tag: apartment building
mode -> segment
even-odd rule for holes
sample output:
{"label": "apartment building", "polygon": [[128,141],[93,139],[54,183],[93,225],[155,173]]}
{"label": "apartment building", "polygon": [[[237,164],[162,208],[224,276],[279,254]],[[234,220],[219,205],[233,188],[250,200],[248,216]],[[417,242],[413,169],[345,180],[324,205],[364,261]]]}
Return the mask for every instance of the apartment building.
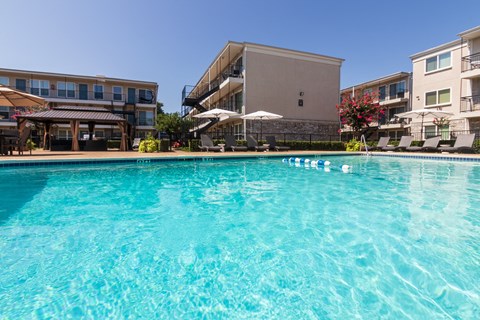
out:
{"label": "apartment building", "polygon": [[[453,113],[444,126],[436,126],[433,122],[433,118],[424,118],[423,139],[440,134],[445,139],[454,138],[456,133],[480,131],[480,26],[459,34],[459,39],[424,51],[411,56],[414,77],[413,81],[412,104],[412,109],[432,108]],[[411,133],[414,134],[422,131],[420,127],[421,123],[420,119],[412,121]]]}
{"label": "apartment building", "polygon": [[316,134],[315,139],[330,139],[334,133],[338,138],[338,117],[335,107],[339,100],[340,84],[340,70],[343,59],[310,53],[250,43],[242,43],[229,41],[219,53],[194,86],[185,86],[182,93],[182,116],[187,117],[215,108],[219,108],[237,112],[239,116],[216,119],[195,119],[195,133],[209,132],[214,135],[234,134],[239,138],[245,138],[246,134],[257,134],[260,130],[260,121],[240,119],[240,115],[246,114],[261,110],[282,115],[283,119],[262,121],[263,133],[272,134],[282,134],[289,139],[305,139],[310,134]]}
{"label": "apartment building", "polygon": [[[147,133],[155,131],[156,106],[158,86],[156,82],[121,79],[102,76],[89,76],[20,70],[0,68],[0,84],[14,89],[19,90],[43,97],[47,104],[47,108],[62,106],[86,106],[103,107],[127,119],[130,126],[130,137],[144,137]],[[15,114],[25,112],[27,108],[0,106],[0,129],[12,129],[16,128]],[[121,133],[116,126],[99,125],[95,127],[95,137],[107,139],[120,137]],[[71,139],[71,131],[68,125],[58,124],[52,132],[56,139]],[[88,127],[83,123],[80,127],[80,139],[88,133]]]}
{"label": "apartment building", "polygon": [[[341,90],[341,96],[359,97],[369,93],[375,95],[375,101],[385,108],[385,114],[379,118],[377,122],[372,123],[371,127],[376,129],[373,137],[376,138],[384,136],[389,136],[393,139],[398,139],[408,131],[408,120],[396,118],[396,114],[411,110],[411,99],[412,73],[408,72],[398,72],[393,74],[349,87]],[[349,129],[345,128],[341,130],[348,133]]]}

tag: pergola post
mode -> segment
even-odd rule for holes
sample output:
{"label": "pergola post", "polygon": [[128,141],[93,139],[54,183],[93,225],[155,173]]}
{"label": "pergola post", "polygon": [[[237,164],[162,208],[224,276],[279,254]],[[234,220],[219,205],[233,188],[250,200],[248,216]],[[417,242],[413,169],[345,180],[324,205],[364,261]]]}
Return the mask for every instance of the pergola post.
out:
{"label": "pergola post", "polygon": [[77,120],[72,120],[70,122],[72,134],[72,151],[79,151],[78,133],[79,129],[79,121]]}
{"label": "pergola post", "polygon": [[121,136],[120,151],[127,151],[127,138],[126,127],[125,122],[118,122],[118,126],[119,126],[121,132]]}
{"label": "pergola post", "polygon": [[45,150],[49,150],[50,148],[50,133],[51,123],[49,122],[45,122],[44,125],[44,131],[43,144],[44,142],[43,149]]}

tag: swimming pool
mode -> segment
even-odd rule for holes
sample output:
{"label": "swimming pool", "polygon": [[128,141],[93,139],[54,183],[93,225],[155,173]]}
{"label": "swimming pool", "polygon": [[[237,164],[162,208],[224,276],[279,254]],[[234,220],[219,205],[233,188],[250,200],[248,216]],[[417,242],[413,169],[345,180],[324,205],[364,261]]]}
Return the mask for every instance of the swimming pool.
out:
{"label": "swimming pool", "polygon": [[[393,318],[397,319],[480,318],[480,197],[480,163],[454,163],[439,161],[369,157],[322,157],[332,162],[332,170],[296,167],[275,159],[196,161],[59,167],[0,168],[0,309],[4,318],[202,318]],[[341,164],[353,165],[352,173],[345,174],[337,167]]]}

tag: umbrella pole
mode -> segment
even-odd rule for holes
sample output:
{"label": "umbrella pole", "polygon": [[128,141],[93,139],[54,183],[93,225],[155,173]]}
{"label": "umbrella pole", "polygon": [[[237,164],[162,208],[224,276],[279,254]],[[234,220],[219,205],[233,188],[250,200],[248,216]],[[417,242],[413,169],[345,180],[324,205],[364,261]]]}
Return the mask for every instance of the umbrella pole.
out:
{"label": "umbrella pole", "polygon": [[421,129],[421,135],[420,140],[423,140],[423,129],[424,115],[422,114]]}
{"label": "umbrella pole", "polygon": [[259,139],[261,142],[262,138],[263,124],[263,120],[262,119],[260,120],[261,126],[260,135],[260,139]]}

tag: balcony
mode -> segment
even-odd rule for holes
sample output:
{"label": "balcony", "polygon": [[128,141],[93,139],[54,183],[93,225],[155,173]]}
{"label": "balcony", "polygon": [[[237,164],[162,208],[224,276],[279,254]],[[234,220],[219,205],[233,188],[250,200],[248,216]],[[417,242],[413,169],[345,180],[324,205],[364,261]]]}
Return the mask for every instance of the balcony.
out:
{"label": "balcony", "polygon": [[480,95],[473,95],[475,96],[470,96],[462,97],[460,103],[460,112],[473,112],[480,111]]}
{"label": "balcony", "polygon": [[476,53],[468,56],[462,57],[462,78],[475,78],[480,77],[480,53]]}
{"label": "balcony", "polygon": [[385,105],[403,102],[407,100],[408,98],[408,92],[406,91],[401,91],[394,94],[392,94],[385,96],[379,96],[379,101],[380,105]]}
{"label": "balcony", "polygon": [[136,90],[135,94],[118,93],[102,91],[92,91],[84,90],[78,85],[75,90],[64,90],[58,89],[54,86],[47,88],[38,88],[30,87],[16,88],[12,86],[10,88],[42,97],[48,102],[65,103],[77,103],[100,104],[105,104],[105,103],[117,105],[132,104],[139,104],[156,105],[156,100],[152,91],[148,90]]}

